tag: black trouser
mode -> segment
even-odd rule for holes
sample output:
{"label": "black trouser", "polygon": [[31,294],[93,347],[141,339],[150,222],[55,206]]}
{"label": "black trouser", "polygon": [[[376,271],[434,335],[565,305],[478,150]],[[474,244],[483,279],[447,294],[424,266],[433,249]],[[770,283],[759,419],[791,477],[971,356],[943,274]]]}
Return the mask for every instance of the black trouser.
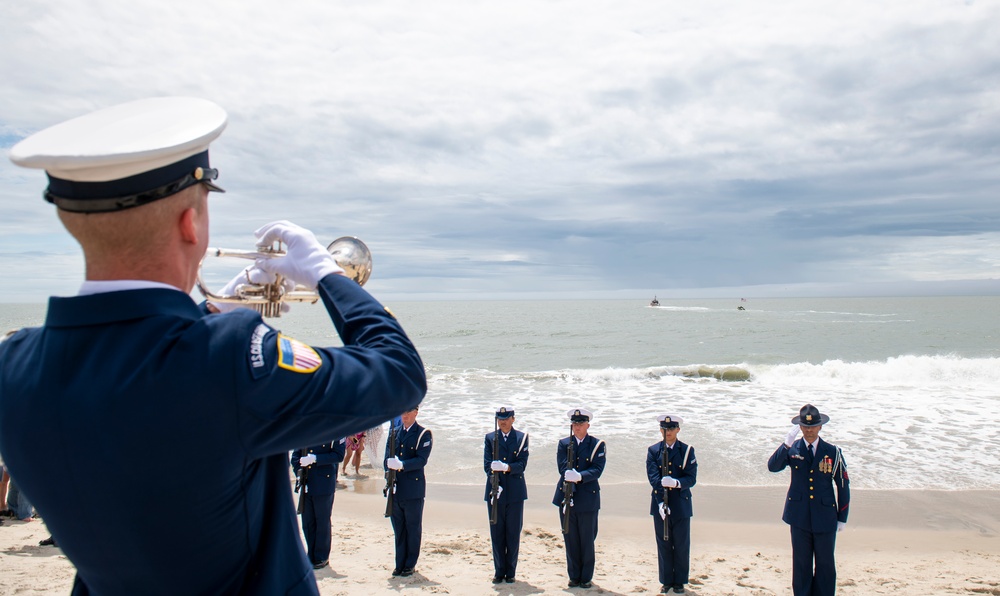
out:
{"label": "black trouser", "polygon": [[569,580],[579,582],[590,582],[593,578],[595,563],[595,542],[598,531],[598,510],[582,513],[571,511],[569,518],[569,534],[564,534]]}
{"label": "black trouser", "polygon": [[836,572],[834,552],[835,548],[836,532],[817,533],[790,525],[793,556],[792,582],[793,596],[834,596],[836,586]]}
{"label": "black trouser", "polygon": [[395,565],[397,569],[414,568],[418,559],[421,541],[422,529],[422,513],[425,499],[416,499],[402,500],[394,499],[391,520],[395,536]]}
{"label": "black trouser", "polygon": [[331,517],[335,494],[317,495],[307,493],[300,498],[306,499],[303,504],[302,525],[306,543],[308,557],[313,564],[320,563],[328,560],[331,548]]}
{"label": "black trouser", "polygon": [[[523,525],[523,516],[524,500],[518,500],[514,502],[501,501],[498,505],[497,524],[490,524],[490,530],[495,570],[495,577],[504,578],[514,578],[516,574],[520,537]],[[487,501],[487,510],[491,510],[491,505]]]}
{"label": "black trouser", "polygon": [[663,529],[664,521],[659,514],[653,515],[655,536],[657,545],[659,580],[661,584],[669,586],[688,583],[689,577],[690,545],[690,526],[691,518],[682,518],[676,519],[668,516],[669,540],[663,540]]}

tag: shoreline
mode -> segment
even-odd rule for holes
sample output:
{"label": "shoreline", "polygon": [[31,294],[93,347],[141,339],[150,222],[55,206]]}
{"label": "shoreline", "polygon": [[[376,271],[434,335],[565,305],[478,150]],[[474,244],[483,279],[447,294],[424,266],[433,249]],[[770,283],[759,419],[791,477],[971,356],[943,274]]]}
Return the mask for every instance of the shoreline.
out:
{"label": "shoreline", "polygon": [[[529,485],[517,583],[494,586],[488,580],[493,574],[484,486],[429,484],[424,516],[423,542],[416,575],[406,578],[391,578],[393,539],[390,521],[383,517],[382,476],[364,468],[365,478],[343,477],[334,503],[331,566],[316,573],[322,595],[425,593],[529,596],[535,594],[656,594],[656,554],[646,490],[620,484],[603,487],[594,589],[567,590],[564,553],[556,509],[550,502],[555,486]],[[850,595],[924,593],[1000,595],[1000,495],[997,491],[891,490],[852,490],[852,510],[847,529],[837,537],[838,593]],[[693,488],[695,513],[692,523],[691,581],[687,593],[697,596],[750,595],[775,596],[790,593],[791,550],[787,526],[780,520],[785,488],[697,486]],[[7,521],[0,529],[0,594],[69,594],[74,569],[58,548],[37,546],[49,534],[42,522]],[[199,524],[195,518],[177,523]]]}

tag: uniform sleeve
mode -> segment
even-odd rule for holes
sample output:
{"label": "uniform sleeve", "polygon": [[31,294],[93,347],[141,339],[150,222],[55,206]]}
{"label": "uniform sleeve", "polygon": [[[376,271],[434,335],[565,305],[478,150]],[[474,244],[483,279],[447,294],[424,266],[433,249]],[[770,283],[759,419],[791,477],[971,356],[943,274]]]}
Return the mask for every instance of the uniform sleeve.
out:
{"label": "uniform sleeve", "polygon": [[488,433],[484,438],[484,453],[483,457],[484,463],[484,470],[488,478],[492,472],[491,465],[493,458],[493,440],[491,437],[495,433]]}
{"label": "uniform sleeve", "polygon": [[675,471],[675,477],[680,483],[680,489],[689,489],[695,485],[697,481],[697,474],[698,466],[694,448],[691,447],[686,464],[679,472]]}
{"label": "uniform sleeve", "polygon": [[[662,495],[661,474],[661,463],[656,452],[656,444],[647,449],[646,463],[647,479],[652,488]],[[661,495],[658,500],[663,500]]]}
{"label": "uniform sleeve", "polygon": [[332,464],[336,465],[342,462],[346,454],[346,442],[342,439],[333,444],[330,452],[315,454],[317,458],[317,464],[324,465]]}
{"label": "uniform sleeve", "polygon": [[789,448],[783,443],[782,443],[769,459],[767,465],[770,472],[777,472],[781,471],[787,467],[788,463]]}
{"label": "uniform sleeve", "polygon": [[838,521],[846,523],[849,514],[850,494],[850,483],[846,463],[843,457],[841,450],[837,448],[838,464],[834,471],[834,483],[837,488],[838,514]]}
{"label": "uniform sleeve", "polygon": [[606,462],[606,444],[602,441],[597,449],[589,468],[580,472],[582,478],[581,483],[585,483],[595,481],[600,478],[604,470]]}
{"label": "uniform sleeve", "polygon": [[403,470],[408,472],[423,468],[426,466],[433,444],[432,432],[427,429],[419,439],[419,444],[417,445],[414,457],[403,460]]}
{"label": "uniform sleeve", "polygon": [[525,432],[524,439],[524,447],[518,451],[515,460],[509,463],[510,467],[507,473],[510,474],[523,474],[527,465],[529,454],[529,445],[530,439]]}
{"label": "uniform sleeve", "polygon": [[294,449],[292,453],[290,462],[293,472],[297,474],[300,468],[301,449]]}
{"label": "uniform sleeve", "polygon": [[[282,334],[245,309],[204,318],[217,328],[211,339],[223,345],[213,346],[212,355],[235,360],[235,397],[243,446],[252,457],[260,457],[305,445],[323,444],[332,436],[347,436],[373,427],[419,404],[426,391],[426,378],[422,362],[414,346],[393,316],[355,282],[338,275],[328,275],[319,283],[318,292],[343,343],[343,347],[313,347]],[[233,393],[233,385],[228,383],[228,393]]]}
{"label": "uniform sleeve", "polygon": [[383,467],[384,471],[388,471],[387,460],[395,455],[395,453],[392,453],[391,444],[396,433],[396,428],[391,426],[387,436],[386,444],[384,450],[383,463]]}
{"label": "uniform sleeve", "polygon": [[[561,479],[568,467],[568,456],[567,451],[571,443],[565,443],[561,440],[557,445],[557,452],[556,454],[557,468]],[[572,441],[572,436],[569,440]]]}

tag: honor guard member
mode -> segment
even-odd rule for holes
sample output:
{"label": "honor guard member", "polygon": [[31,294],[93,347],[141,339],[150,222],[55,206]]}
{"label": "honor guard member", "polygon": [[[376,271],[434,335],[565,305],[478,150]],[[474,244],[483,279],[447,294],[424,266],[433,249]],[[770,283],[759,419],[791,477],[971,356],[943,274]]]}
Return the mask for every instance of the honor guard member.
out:
{"label": "honor guard member", "polygon": [[[422,534],[422,516],[426,491],[426,480],[424,469],[431,451],[433,439],[431,431],[416,423],[418,408],[414,407],[402,414],[401,424],[392,430],[386,446],[384,468],[397,471],[393,488],[393,502],[391,519],[395,540],[395,566],[391,575],[407,577],[413,575],[419,554]],[[389,448],[392,443],[395,447],[394,451]]]}
{"label": "honor guard member", "polygon": [[693,447],[677,440],[683,418],[674,414],[665,414],[658,417],[662,440],[650,445],[647,451],[646,464],[647,477],[652,489],[650,513],[653,518],[657,545],[659,578],[662,593],[666,594],[669,590],[682,595],[685,591],[684,584],[688,583],[690,552],[690,521],[693,514],[690,489],[696,484],[697,472],[697,461]]}
{"label": "honor guard member", "polygon": [[[793,427],[768,462],[768,470],[778,472],[791,467],[791,476],[782,519],[790,526],[793,558],[792,585],[794,596],[831,596],[835,593],[836,573],[834,552],[836,533],[842,531],[847,521],[850,497],[849,479],[844,458],[839,448],[818,438],[821,428],[830,419],[810,403],[801,408],[799,415],[791,419]],[[795,440],[800,430],[804,438]]]}
{"label": "honor guard member", "polygon": [[302,529],[305,537],[307,555],[315,570],[328,566],[331,547],[331,519],[340,462],[344,460],[346,452],[346,439],[335,441],[293,452],[291,463],[293,471],[297,475],[296,489],[299,493]]}
{"label": "honor guard member", "polygon": [[[73,594],[318,594],[317,585],[298,532],[288,477],[288,451],[365,430],[419,403],[427,389],[420,356],[396,320],[360,286],[346,276],[310,231],[283,221],[257,230],[259,243],[285,242],[288,256],[260,261],[238,276],[275,279],[275,274],[317,290],[344,347],[311,347],[272,328],[247,307],[216,315],[190,297],[209,240],[208,192],[219,191],[207,148],[226,126],[227,115],[218,105],[203,99],[170,97],[139,100],[85,115],[34,134],[11,148],[10,158],[19,165],[47,170],[49,184],[44,196],[83,251],[87,277],[76,296],[50,298],[44,326],[20,330],[0,345],[0,446],[8,466],[77,571]],[[186,502],[204,523],[187,524],[166,513]],[[94,511],[114,511],[112,516],[95,516]]]}
{"label": "honor guard member", "polygon": [[[568,507],[568,532],[564,532],[569,587],[591,588],[595,565],[595,542],[598,531],[598,515],[600,507],[600,491],[599,478],[603,472],[606,462],[606,447],[603,441],[587,434],[594,413],[584,408],[575,408],[567,412],[571,424],[572,434],[558,442],[556,458],[560,476],[552,503],[559,507],[561,515],[567,511],[564,507]],[[564,483],[572,483],[572,498],[569,503],[564,503]],[[572,448],[572,460],[568,455]]]}
{"label": "honor guard member", "polygon": [[[515,414],[514,408],[502,407],[495,412],[496,430],[485,436],[483,457],[484,469],[487,475],[485,498],[491,522],[490,529],[495,572],[492,580],[495,585],[502,582],[511,583],[515,582],[521,532],[523,525],[523,511],[527,493],[524,473],[529,457],[529,434],[513,429]],[[497,480],[496,496],[493,490],[493,478]],[[495,520],[492,514],[496,507]]]}

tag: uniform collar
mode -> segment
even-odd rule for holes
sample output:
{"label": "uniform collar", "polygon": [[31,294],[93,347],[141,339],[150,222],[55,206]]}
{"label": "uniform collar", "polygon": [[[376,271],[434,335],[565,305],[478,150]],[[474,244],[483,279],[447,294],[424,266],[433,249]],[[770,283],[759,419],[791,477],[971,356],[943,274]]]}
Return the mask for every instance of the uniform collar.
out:
{"label": "uniform collar", "polygon": [[95,325],[145,318],[152,316],[172,316],[196,320],[205,316],[189,295],[176,289],[153,288],[128,290],[73,297],[50,297],[46,319],[46,327],[67,327]]}
{"label": "uniform collar", "polygon": [[143,280],[85,280],[77,293],[80,296],[137,289],[151,289],[155,288],[176,290],[181,291],[180,289],[165,283]]}

